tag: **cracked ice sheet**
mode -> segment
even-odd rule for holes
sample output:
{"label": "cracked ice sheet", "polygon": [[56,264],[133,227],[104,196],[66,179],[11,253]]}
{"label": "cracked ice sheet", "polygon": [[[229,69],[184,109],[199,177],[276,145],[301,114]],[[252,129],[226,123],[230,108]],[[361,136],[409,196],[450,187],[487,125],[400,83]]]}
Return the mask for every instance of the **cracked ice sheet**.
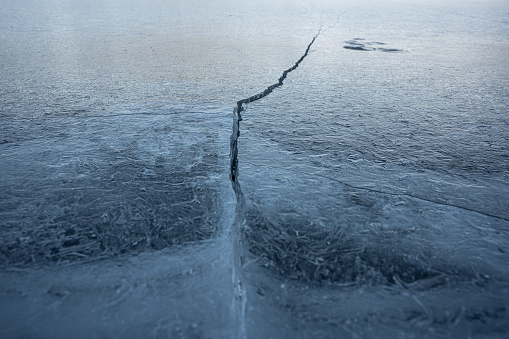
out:
{"label": "cracked ice sheet", "polygon": [[[507,52],[507,25],[471,18],[470,32],[451,28],[464,25],[464,17],[445,11],[400,7],[378,13],[371,8],[359,8],[318,39],[306,61],[285,82],[285,86],[263,100],[249,105],[243,116],[239,141],[239,181],[246,200],[246,224],[243,231],[247,251],[244,280],[249,301],[245,319],[248,332],[257,329],[260,322],[266,324],[263,336],[286,337],[502,337],[508,333],[508,250],[507,119],[508,95],[500,89],[507,87],[507,69],[502,61]],[[341,48],[344,35],[388,42],[409,52],[399,54],[373,53],[361,54]],[[444,26],[437,35],[426,32],[431,16]]]}

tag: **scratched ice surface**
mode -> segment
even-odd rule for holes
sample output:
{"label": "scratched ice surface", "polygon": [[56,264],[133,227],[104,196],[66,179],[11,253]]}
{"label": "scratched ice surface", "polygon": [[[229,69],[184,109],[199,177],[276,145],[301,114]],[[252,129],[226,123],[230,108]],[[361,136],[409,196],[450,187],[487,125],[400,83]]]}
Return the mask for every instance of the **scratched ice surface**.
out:
{"label": "scratched ice surface", "polygon": [[[509,93],[509,72],[506,66],[509,53],[509,8],[504,1],[454,2],[363,2],[352,4],[333,1],[121,1],[117,0],[74,2],[4,1],[0,6],[0,174],[0,335],[5,338],[87,338],[315,338],[396,337],[407,338],[506,337],[509,333]],[[230,182],[232,119],[237,102],[262,92],[304,56],[298,66],[287,73],[283,84],[244,106],[238,140],[238,174]]]}

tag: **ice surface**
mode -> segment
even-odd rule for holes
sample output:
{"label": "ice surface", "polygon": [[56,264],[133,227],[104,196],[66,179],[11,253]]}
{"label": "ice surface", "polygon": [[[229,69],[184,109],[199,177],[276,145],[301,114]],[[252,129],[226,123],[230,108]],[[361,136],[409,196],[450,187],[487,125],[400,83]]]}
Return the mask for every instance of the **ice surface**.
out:
{"label": "ice surface", "polygon": [[[222,201],[218,196],[217,189],[224,176],[220,154],[222,145],[217,145],[220,125],[211,119],[217,119],[220,114],[188,113],[183,123],[181,116],[176,114],[130,116],[128,120],[123,117],[88,118],[84,117],[38,120],[39,126],[31,126],[30,139],[13,145],[7,144],[3,156],[2,221],[5,226],[2,230],[2,265],[13,266],[44,262],[72,261],[151,249],[159,249],[191,241],[207,239],[217,233]],[[49,131],[54,129],[56,136],[44,137]],[[206,124],[210,124],[210,134],[204,135]],[[25,120],[17,123],[33,124]]]}
{"label": "ice surface", "polygon": [[[509,180],[508,87],[509,9],[504,1],[403,3],[387,0],[382,2],[232,1],[92,1],[78,3],[23,1],[4,1],[0,7],[0,59],[3,67],[0,84],[0,337],[87,338],[117,337],[122,338],[419,338],[506,337],[509,333]],[[305,54],[304,60],[268,95],[244,106],[238,142],[238,176],[230,182],[230,141],[235,103],[263,91]],[[319,36],[306,54],[306,48],[319,30]]]}

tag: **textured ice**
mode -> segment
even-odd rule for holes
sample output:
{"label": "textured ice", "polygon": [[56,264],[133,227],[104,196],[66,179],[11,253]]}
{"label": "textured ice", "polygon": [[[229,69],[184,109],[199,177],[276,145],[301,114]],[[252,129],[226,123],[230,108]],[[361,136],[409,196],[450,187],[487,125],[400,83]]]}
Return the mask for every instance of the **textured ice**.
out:
{"label": "textured ice", "polygon": [[[5,1],[0,7],[0,36],[2,72],[0,84],[0,337],[87,338],[383,338],[504,338],[509,334],[509,231],[508,74],[506,58],[509,53],[507,7],[504,1],[401,3],[280,1],[90,1],[79,3]],[[239,126],[232,110],[243,114]],[[230,155],[237,155],[233,176]],[[231,152],[230,141],[235,140],[236,152]]]}

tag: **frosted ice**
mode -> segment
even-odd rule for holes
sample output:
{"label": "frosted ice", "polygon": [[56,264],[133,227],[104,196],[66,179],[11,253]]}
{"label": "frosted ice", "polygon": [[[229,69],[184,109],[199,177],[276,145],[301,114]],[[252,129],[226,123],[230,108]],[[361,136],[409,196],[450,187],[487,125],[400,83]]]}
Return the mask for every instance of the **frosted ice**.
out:
{"label": "frosted ice", "polygon": [[[387,1],[374,3],[267,1],[89,1],[82,3],[25,1],[5,1],[0,7],[0,36],[2,72],[0,79],[0,329],[1,337],[86,338],[310,338],[401,337],[405,338],[506,337],[509,333],[509,194],[508,73],[506,62],[509,49],[508,5],[503,1],[402,3]],[[238,100],[264,93],[244,103],[237,137],[235,114]],[[235,181],[231,182],[231,140],[238,146]]]}

